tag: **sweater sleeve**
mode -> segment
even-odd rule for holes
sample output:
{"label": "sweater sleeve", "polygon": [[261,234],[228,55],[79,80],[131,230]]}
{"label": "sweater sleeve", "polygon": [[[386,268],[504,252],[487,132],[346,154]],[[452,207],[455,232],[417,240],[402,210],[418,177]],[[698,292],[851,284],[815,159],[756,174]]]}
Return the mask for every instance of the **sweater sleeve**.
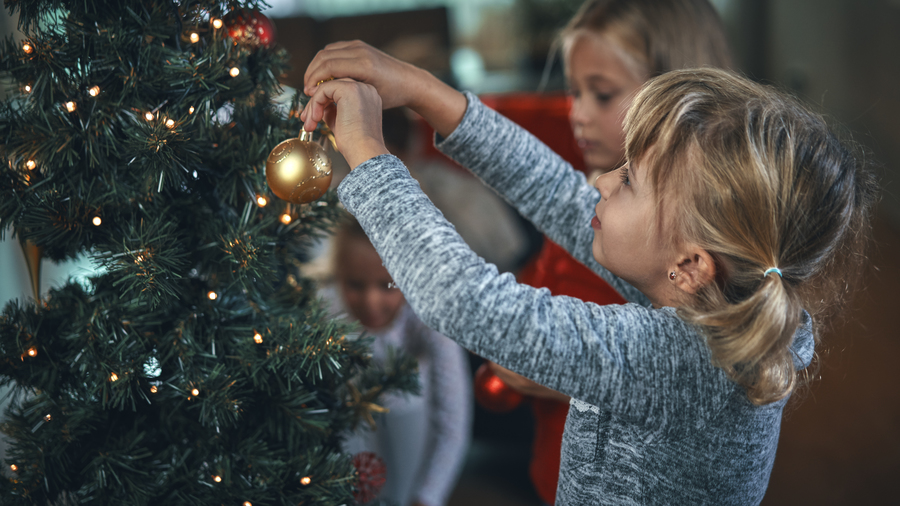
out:
{"label": "sweater sleeve", "polygon": [[[709,352],[702,337],[674,314],[674,310],[657,310],[634,304],[600,306],[564,296],[552,297],[549,291],[518,284],[510,273],[503,274],[474,254],[422,192],[398,158],[384,154],[360,165],[343,180],[338,189],[341,200],[366,231],[389,272],[423,322],[477,354],[548,387],[594,405],[603,406],[624,417],[660,427],[678,417],[694,418],[709,414],[734,389],[722,372],[711,366]],[[697,398],[710,404],[699,410]]]}
{"label": "sweater sleeve", "polygon": [[458,478],[470,441],[472,420],[473,398],[469,367],[464,350],[456,343],[423,325],[422,331],[426,334],[425,344],[431,363],[428,372],[430,376],[428,438],[425,444],[424,461],[417,480],[418,488],[412,494],[422,503],[431,506],[444,505]]}
{"label": "sweater sleeve", "polygon": [[474,94],[467,93],[468,107],[460,126],[446,139],[438,139],[436,145],[442,152],[469,170],[497,192],[547,236],[561,246],[580,262],[601,276],[627,300],[645,305],[650,303],[643,294],[626,282],[611,273],[594,260],[592,252],[593,230],[589,225],[600,196],[599,192],[586,181],[584,174],[578,171],[529,132],[483,104]]}

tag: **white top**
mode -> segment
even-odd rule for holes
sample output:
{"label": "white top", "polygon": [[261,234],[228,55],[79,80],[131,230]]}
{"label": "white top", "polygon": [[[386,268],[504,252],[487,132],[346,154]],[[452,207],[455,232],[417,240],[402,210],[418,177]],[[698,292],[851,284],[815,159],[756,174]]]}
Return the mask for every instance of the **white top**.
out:
{"label": "white top", "polygon": [[[417,358],[422,395],[402,394],[386,394],[378,404],[391,410],[384,414],[373,413],[378,428],[373,432],[366,423],[361,423],[345,443],[344,450],[353,454],[371,450],[384,460],[387,469],[386,484],[377,498],[405,506],[417,500],[429,506],[443,506],[455,485],[462,467],[471,437],[473,399],[470,368],[465,350],[449,339],[424,325],[405,302],[390,327],[378,334],[368,333],[373,337],[372,356],[376,363],[384,364],[389,348],[398,349]],[[336,314],[347,314],[333,287],[322,290]]]}

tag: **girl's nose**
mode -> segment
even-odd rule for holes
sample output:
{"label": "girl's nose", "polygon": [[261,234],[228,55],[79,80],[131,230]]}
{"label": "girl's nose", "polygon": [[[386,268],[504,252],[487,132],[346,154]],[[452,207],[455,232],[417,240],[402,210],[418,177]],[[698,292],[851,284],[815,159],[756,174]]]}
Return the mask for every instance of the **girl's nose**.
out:
{"label": "girl's nose", "polygon": [[569,115],[570,123],[574,126],[581,126],[587,123],[589,116],[586,114],[584,105],[582,100],[577,98],[571,98],[570,103]]}
{"label": "girl's nose", "polygon": [[596,177],[593,183],[594,187],[599,191],[602,199],[606,200],[610,195],[617,180],[617,171],[610,171]]}

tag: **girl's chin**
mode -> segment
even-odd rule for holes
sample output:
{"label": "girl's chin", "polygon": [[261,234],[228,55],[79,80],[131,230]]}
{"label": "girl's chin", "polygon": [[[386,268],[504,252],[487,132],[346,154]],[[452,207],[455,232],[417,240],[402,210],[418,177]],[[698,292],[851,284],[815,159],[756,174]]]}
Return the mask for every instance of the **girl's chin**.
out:
{"label": "girl's chin", "polygon": [[368,319],[366,320],[360,320],[360,323],[368,330],[372,332],[378,332],[384,330],[391,325],[391,320],[386,321],[381,319]]}

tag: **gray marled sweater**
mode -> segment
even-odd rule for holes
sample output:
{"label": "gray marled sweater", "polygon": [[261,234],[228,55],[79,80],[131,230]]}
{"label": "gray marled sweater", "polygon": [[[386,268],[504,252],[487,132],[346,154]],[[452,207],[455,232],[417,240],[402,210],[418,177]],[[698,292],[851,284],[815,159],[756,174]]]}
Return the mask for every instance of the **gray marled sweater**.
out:
{"label": "gray marled sweater", "polygon": [[[469,105],[461,125],[437,146],[493,187],[547,235],[604,278],[631,302],[625,305],[600,306],[520,284],[474,254],[421,191],[399,159],[385,154],[361,164],[339,185],[339,196],[364,227],[398,286],[423,321],[475,353],[573,398],[564,431],[557,505],[623,504],[758,504],[764,496],[775,455],[784,401],[758,407],[748,401],[744,391],[713,365],[703,335],[677,317],[674,308],[653,309],[641,293],[597,264],[591,253],[593,232],[589,225],[599,195],[580,174],[530,134],[488,108],[469,93]],[[807,366],[813,354],[813,342],[808,316],[793,342],[799,368]]]}

